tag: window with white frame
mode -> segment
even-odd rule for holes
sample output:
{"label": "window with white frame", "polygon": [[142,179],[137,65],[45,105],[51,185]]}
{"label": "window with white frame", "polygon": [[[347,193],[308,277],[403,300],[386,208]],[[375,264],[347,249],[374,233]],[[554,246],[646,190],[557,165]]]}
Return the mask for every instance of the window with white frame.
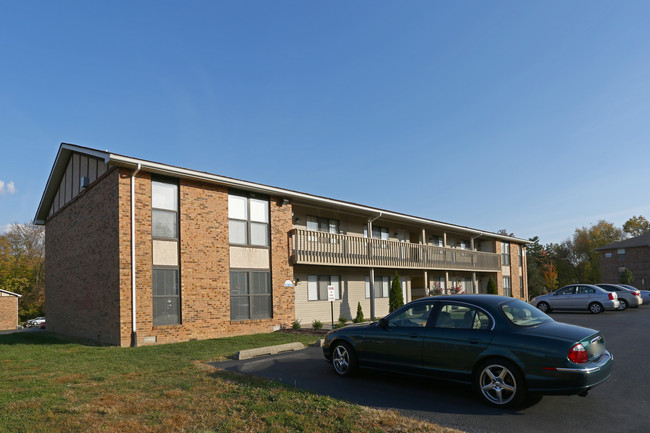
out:
{"label": "window with white frame", "polygon": [[152,180],[151,184],[152,188],[151,202],[152,208],[152,237],[159,239],[178,239],[178,184],[175,182],[169,182]]}
{"label": "window with white frame", "polygon": [[328,300],[328,286],[334,286],[335,292],[335,299],[341,299],[341,277],[334,275],[308,275],[308,300],[313,301]]}
{"label": "window with white frame", "polygon": [[[386,276],[375,276],[374,283],[374,292],[375,298],[385,298],[389,297],[390,285],[390,277]],[[366,298],[370,298],[371,293],[370,288],[370,281],[369,277],[365,277]]]}
{"label": "window with white frame", "polygon": [[229,243],[232,245],[245,245],[265,247],[269,247],[269,200],[250,197],[238,194],[229,194],[228,199],[229,235]]}
{"label": "window with white frame", "polygon": [[503,276],[503,290],[504,296],[512,296],[511,280],[511,276]]}
{"label": "window with white frame", "polygon": [[[390,230],[386,227],[377,226],[373,225],[372,230],[372,239],[389,240],[390,238],[389,231]],[[364,237],[368,237],[368,226],[364,224]]]}
{"label": "window with white frame", "polygon": [[510,244],[505,242],[502,242],[502,266],[509,266],[511,262],[510,259]]}
{"label": "window with white frame", "polygon": [[314,231],[318,231],[330,233],[334,234],[338,234],[339,232],[340,223],[339,220],[320,217],[311,216],[307,216],[307,221],[306,226],[307,230]]}

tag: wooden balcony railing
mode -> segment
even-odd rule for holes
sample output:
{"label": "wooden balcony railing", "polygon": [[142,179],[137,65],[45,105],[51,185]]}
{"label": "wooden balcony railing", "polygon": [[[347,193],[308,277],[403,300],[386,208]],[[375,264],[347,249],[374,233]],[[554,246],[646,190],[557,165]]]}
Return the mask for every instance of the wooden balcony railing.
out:
{"label": "wooden balcony railing", "polygon": [[299,229],[293,229],[290,234],[290,243],[292,250],[292,264],[313,264],[322,265],[422,269],[493,271],[500,271],[501,259],[499,254],[433,246],[420,244],[374,239],[356,236],[343,235]]}

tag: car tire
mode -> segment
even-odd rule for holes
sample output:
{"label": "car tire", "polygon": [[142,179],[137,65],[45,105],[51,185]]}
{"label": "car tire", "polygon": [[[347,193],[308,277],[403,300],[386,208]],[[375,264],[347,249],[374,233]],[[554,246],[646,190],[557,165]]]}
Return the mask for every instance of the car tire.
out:
{"label": "car tire", "polygon": [[357,366],[357,362],[356,355],[350,344],[344,342],[334,344],[332,351],[332,366],[335,373],[342,377],[347,377],[351,376],[356,372]]}
{"label": "car tire", "polygon": [[548,303],[544,302],[540,302],[537,306],[537,308],[541,311],[545,313],[549,313],[551,310],[550,306]]}
{"label": "car tire", "polygon": [[589,311],[593,314],[597,314],[601,313],[604,309],[602,305],[601,304],[597,302],[594,302],[588,305],[590,306],[588,307]]}
{"label": "car tire", "polygon": [[628,304],[626,300],[622,299],[619,299],[619,305],[618,309],[619,311],[623,311],[627,309],[628,308]]}
{"label": "car tire", "polygon": [[518,406],[523,400],[526,394],[526,388],[522,374],[517,366],[509,360],[503,359],[491,359],[482,363],[478,368],[475,373],[473,384],[477,396],[484,402],[495,407],[508,408],[513,408]]}

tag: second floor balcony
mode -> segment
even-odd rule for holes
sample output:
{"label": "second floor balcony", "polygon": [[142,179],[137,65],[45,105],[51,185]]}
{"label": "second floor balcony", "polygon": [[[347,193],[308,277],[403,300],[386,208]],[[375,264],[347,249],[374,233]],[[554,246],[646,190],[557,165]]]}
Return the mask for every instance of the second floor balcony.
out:
{"label": "second floor balcony", "polygon": [[358,236],[342,235],[324,232],[295,229],[290,232],[290,241],[293,264],[303,264],[368,267],[408,269],[445,270],[499,271],[501,267],[501,258],[499,254],[403,242],[367,238]]}

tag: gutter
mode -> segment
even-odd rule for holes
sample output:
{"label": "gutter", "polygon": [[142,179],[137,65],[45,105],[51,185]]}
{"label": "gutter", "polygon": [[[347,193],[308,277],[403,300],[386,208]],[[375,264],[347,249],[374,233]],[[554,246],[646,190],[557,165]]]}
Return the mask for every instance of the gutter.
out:
{"label": "gutter", "polygon": [[137,347],[137,335],[136,312],[136,253],[135,244],[136,240],[135,231],[135,177],[141,169],[141,164],[138,162],[136,169],[132,172],[131,179],[131,192],[130,196],[131,218],[131,285],[132,307],[132,322],[131,345],[133,347]]}

